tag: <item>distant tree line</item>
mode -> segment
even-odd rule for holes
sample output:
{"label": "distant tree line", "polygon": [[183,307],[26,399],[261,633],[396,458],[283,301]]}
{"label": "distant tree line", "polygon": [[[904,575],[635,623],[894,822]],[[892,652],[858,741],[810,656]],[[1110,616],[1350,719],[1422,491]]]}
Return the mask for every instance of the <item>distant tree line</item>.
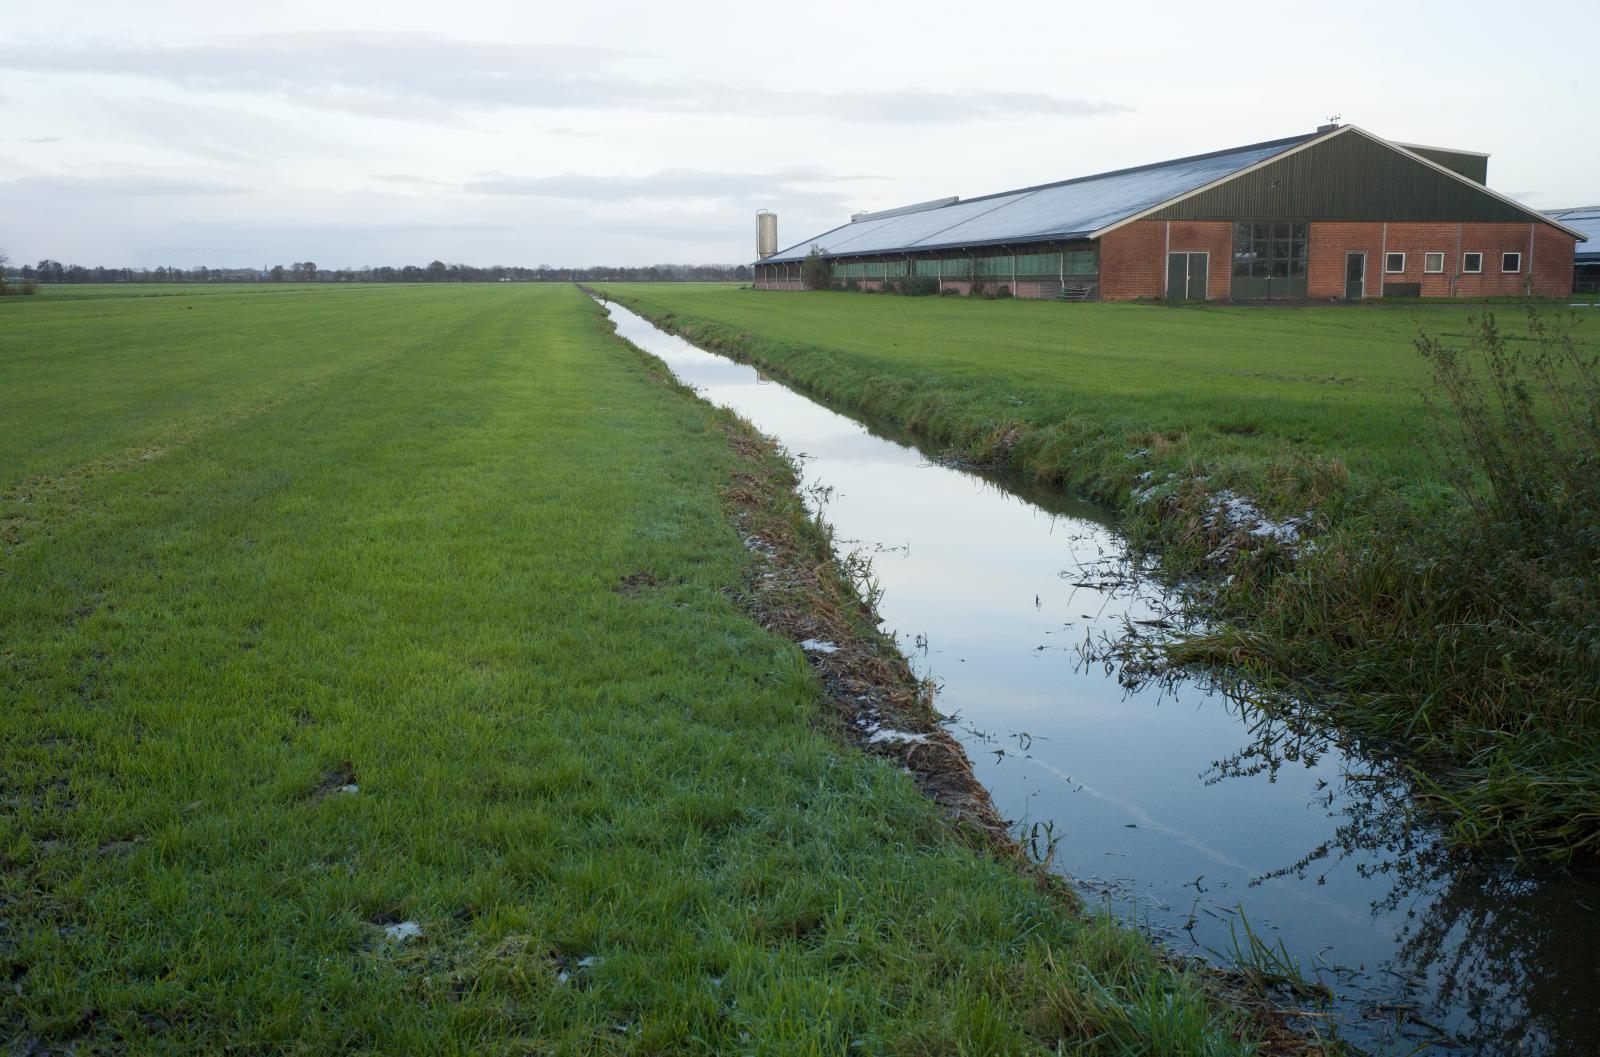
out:
{"label": "distant tree line", "polygon": [[[647,282],[698,281],[750,281],[753,275],[748,265],[683,265],[560,267],[475,266],[434,261],[425,266],[408,265],[334,269],[322,269],[310,261],[261,268],[158,267],[152,268],[126,268],[88,267],[46,259],[35,265],[24,265],[16,272],[21,281],[47,283],[109,283],[402,282],[494,282],[499,281],[554,282],[642,281]],[[0,267],[0,282],[6,277]]]}

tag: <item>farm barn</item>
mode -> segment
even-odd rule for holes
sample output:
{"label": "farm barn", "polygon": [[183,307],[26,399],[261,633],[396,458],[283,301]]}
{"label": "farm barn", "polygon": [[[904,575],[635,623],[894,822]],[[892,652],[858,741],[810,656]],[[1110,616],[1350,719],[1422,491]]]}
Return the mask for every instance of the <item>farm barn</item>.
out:
{"label": "farm barn", "polygon": [[1600,205],[1547,211],[1546,216],[1585,235],[1590,240],[1588,244],[1579,246],[1574,260],[1574,292],[1593,293],[1600,292]]}
{"label": "farm barn", "polygon": [[1380,297],[1564,296],[1572,291],[1578,229],[1486,188],[1487,154],[1390,142],[1353,125],[1330,125],[1304,135],[964,200],[949,198],[851,218],[850,222],[776,253],[774,218],[762,220],[763,257],[754,265],[758,289],[801,289],[800,264],[814,244],[830,263],[834,280],[871,289],[915,275],[936,281],[941,291],[967,292],[974,283],[1007,287],[1017,297],[1087,300],[1157,299],[1262,301],[1351,300]]}

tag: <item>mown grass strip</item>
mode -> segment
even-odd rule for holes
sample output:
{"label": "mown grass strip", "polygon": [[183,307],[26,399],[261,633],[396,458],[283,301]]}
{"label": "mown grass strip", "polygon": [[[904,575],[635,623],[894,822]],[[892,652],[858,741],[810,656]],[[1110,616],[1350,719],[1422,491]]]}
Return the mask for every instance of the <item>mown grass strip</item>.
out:
{"label": "mown grass strip", "polygon": [[[969,847],[900,770],[831,739],[822,688],[795,646],[752,621],[739,600],[752,562],[723,493],[752,463],[728,442],[729,418],[659,382],[572,288],[452,288],[207,299],[218,317],[199,329],[165,297],[63,301],[0,317],[0,364],[8,425],[0,446],[6,494],[110,460],[115,471],[77,475],[70,501],[46,503],[0,557],[0,979],[0,1033],[26,1051],[487,1053],[1044,1053],[1252,1053],[1248,1027],[1130,931],[1084,917],[996,856]],[[135,444],[159,457],[118,461]]]}

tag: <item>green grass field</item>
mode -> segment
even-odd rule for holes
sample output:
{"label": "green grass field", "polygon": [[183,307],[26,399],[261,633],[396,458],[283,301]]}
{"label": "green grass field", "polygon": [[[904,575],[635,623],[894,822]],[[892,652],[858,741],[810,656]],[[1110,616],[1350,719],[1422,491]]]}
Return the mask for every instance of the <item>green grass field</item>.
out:
{"label": "green grass field", "polygon": [[[1085,423],[1104,441],[1105,455],[1120,457],[1147,446],[1149,433],[1182,438],[1183,453],[1243,482],[1295,452],[1342,461],[1354,482],[1410,490],[1437,484],[1435,465],[1425,449],[1428,431],[1421,393],[1429,381],[1428,368],[1410,346],[1420,330],[1461,338],[1472,306],[1408,304],[1358,308],[1170,308],[1136,304],[1063,305],[1049,302],[769,293],[724,286],[600,284],[623,301],[705,327],[709,337],[746,336],[753,352],[826,395],[939,428],[941,415],[969,422]],[[1589,343],[1600,347],[1600,313],[1584,327]],[[1500,310],[1515,320],[1519,308],[1506,304]]]}
{"label": "green grass field", "polygon": [[[750,562],[720,491],[741,467],[721,414],[659,380],[573,287],[491,286],[72,291],[0,303],[0,1034],[21,1053],[1242,1053],[1232,1018],[1130,932],[1082,914],[1009,864],[968,846],[898,768],[835,743],[822,719],[822,692],[795,645],[760,628],[734,601]],[[658,588],[618,591],[639,572]],[[421,930],[403,941],[385,931],[404,922]]]}
{"label": "green grass field", "polygon": [[[1576,362],[1600,352],[1600,313],[1541,304],[1546,319],[1569,318],[1577,357],[1555,370],[1579,425],[1552,444],[1509,426],[1494,437],[1510,493],[1539,488],[1537,497],[1510,495],[1521,521],[1481,517],[1467,503],[1444,455],[1470,450],[1447,430],[1459,414],[1434,383],[1434,366],[1415,346],[1423,333],[1459,349],[1470,345],[1483,305],[1425,304],[1287,308],[1089,304],[611,284],[606,293],[688,338],[756,364],[842,407],[913,431],[960,459],[1001,467],[1084,494],[1121,511],[1130,537],[1163,557],[1173,577],[1210,573],[1209,633],[1167,646],[1170,660],[1226,668],[1268,710],[1309,705],[1390,752],[1416,776],[1418,792],[1450,820],[1452,837],[1466,845],[1500,842],[1558,860],[1600,861],[1600,555],[1590,512],[1600,510],[1593,450],[1600,433],[1600,371]],[[1237,517],[1241,502],[1317,536],[1315,549],[1285,544]],[[1512,353],[1538,354],[1523,304],[1492,305]],[[1556,407],[1548,389],[1534,389],[1533,405]],[[1499,398],[1487,389],[1488,419],[1499,421]],[[1527,360],[1521,377],[1538,387],[1538,370]]]}

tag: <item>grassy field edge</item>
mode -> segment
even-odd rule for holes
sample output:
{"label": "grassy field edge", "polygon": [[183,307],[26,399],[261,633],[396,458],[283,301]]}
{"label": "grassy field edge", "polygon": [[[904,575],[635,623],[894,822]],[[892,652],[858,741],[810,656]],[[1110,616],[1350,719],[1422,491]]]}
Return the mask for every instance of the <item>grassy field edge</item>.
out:
{"label": "grassy field edge", "polygon": [[[0,513],[28,512],[0,550],[0,742],[0,979],[0,1035],[30,1053],[1024,1053],[1251,1055],[1272,1028],[1218,998],[1202,968],[1172,964],[1126,923],[1070,905],[994,850],[975,810],[954,824],[892,758],[845,746],[853,722],[826,695],[860,676],[814,662],[780,629],[839,636],[841,654],[894,665],[845,631],[870,625],[773,452],[615,339],[599,308],[571,287],[308,293],[287,298],[115,298],[31,308],[3,324],[18,430],[3,437],[14,482]],[[879,716],[915,730],[927,703],[903,680],[885,685]],[[794,541],[792,572],[765,584],[780,539]]]}

